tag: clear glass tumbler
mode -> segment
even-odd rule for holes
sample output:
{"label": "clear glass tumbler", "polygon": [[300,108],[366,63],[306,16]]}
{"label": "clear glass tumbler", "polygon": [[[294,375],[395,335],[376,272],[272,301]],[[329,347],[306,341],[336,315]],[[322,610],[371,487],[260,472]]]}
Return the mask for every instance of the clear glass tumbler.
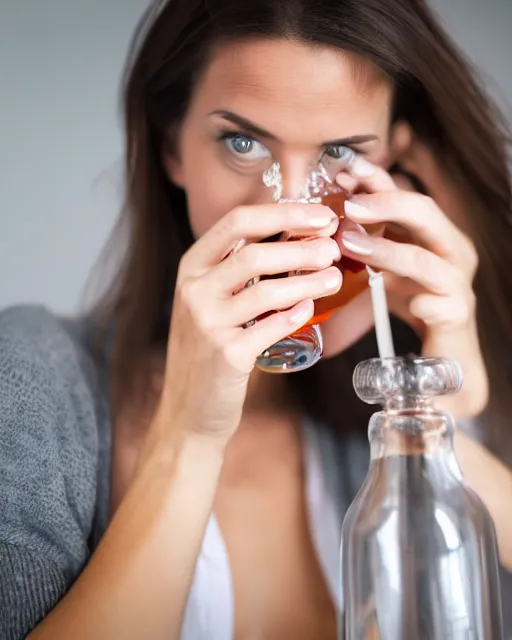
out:
{"label": "clear glass tumbler", "polygon": [[[258,358],[257,365],[262,370],[273,373],[286,373],[300,371],[313,365],[321,358],[323,349],[321,329],[319,325],[330,317],[334,312],[343,307],[368,287],[368,274],[364,264],[343,256],[335,265],[343,272],[343,285],[338,293],[315,301],[314,315],[306,325],[291,335],[266,349]],[[341,220],[345,217],[344,207],[347,193],[335,182],[334,176],[330,175],[324,164],[320,162],[310,171],[303,194],[300,198],[292,199],[282,198],[282,178],[279,164],[275,163],[264,175],[263,179],[266,186],[274,189],[274,200],[278,203],[300,202],[305,203],[320,203],[330,207]],[[383,225],[379,225],[368,232],[383,234]],[[336,173],[340,167],[336,167]]]}
{"label": "clear glass tumbler", "polygon": [[370,404],[382,403],[385,409],[373,416],[368,427],[371,452],[370,467],[362,487],[347,513],[343,524],[341,561],[344,604],[344,640],[503,640],[497,546],[493,522],[483,503],[465,483],[453,449],[453,422],[450,416],[434,409],[433,397],[459,390],[463,378],[457,363],[434,359],[391,358],[364,362],[355,369],[354,386],[360,398]]}

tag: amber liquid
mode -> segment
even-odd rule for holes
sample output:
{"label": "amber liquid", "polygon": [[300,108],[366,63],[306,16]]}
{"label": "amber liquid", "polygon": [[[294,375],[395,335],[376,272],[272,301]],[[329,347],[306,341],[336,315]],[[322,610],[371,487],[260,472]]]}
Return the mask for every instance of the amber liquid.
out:
{"label": "amber liquid", "polygon": [[[314,307],[314,315],[306,326],[322,323],[326,320],[336,311],[343,307],[365,290],[368,286],[368,274],[366,270],[366,266],[360,262],[344,256],[341,260],[333,265],[339,268],[343,275],[343,285],[339,292],[333,295],[316,300]],[[321,198],[323,204],[331,208],[340,219],[343,219],[345,215],[344,211],[345,193],[342,191],[335,193],[331,193]]]}

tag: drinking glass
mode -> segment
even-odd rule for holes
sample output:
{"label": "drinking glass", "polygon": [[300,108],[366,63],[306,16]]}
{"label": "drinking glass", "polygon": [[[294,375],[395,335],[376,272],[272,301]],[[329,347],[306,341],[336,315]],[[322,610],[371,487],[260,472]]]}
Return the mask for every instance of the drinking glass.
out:
{"label": "drinking glass", "polygon": [[[256,364],[261,370],[272,373],[285,373],[301,371],[314,365],[322,357],[323,345],[320,324],[330,318],[333,313],[342,308],[368,287],[368,275],[365,264],[344,256],[335,265],[343,273],[343,286],[337,293],[314,301],[314,315],[304,326],[289,336],[269,347],[258,358]],[[275,163],[264,173],[263,180],[266,186],[274,189],[274,199],[278,204],[294,202],[323,204],[331,208],[341,220],[345,217],[344,206],[347,194],[335,181],[335,177],[321,160],[309,173],[303,194],[297,199],[282,198],[282,178],[279,164]],[[375,225],[367,230],[371,234],[383,235],[383,225]],[[247,286],[257,283],[257,279],[250,282]],[[335,166],[335,173],[339,172],[339,166]]]}

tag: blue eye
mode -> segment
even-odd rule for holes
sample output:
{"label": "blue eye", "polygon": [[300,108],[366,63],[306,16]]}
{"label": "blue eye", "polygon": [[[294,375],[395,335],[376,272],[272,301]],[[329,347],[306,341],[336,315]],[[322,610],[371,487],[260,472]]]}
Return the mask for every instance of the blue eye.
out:
{"label": "blue eye", "polygon": [[270,151],[261,143],[251,137],[236,133],[225,133],[222,137],[227,150],[235,156],[244,161],[257,161],[263,159],[269,158],[271,155]]}
{"label": "blue eye", "polygon": [[337,161],[349,161],[353,157],[354,153],[353,149],[349,147],[342,145],[333,145],[325,148],[324,153],[327,156],[331,159]]}
{"label": "blue eye", "polygon": [[236,136],[225,140],[228,148],[238,154],[249,154],[253,150],[254,142],[252,139],[246,137],[240,136]]}

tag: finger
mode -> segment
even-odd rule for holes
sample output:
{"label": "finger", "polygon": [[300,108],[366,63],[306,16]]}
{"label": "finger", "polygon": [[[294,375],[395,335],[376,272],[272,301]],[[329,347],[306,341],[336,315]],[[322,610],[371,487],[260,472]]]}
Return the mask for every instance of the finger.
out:
{"label": "finger", "polygon": [[263,352],[272,345],[290,335],[301,328],[313,317],[314,311],[314,304],[312,300],[303,300],[290,309],[272,314],[242,331],[234,341],[233,350],[237,351],[241,354],[248,354],[254,361]]}
{"label": "finger", "polygon": [[424,186],[426,191],[434,197],[438,205],[458,227],[467,234],[471,236],[471,231],[466,210],[467,204],[465,200],[450,174],[443,165],[442,156],[437,156],[429,146],[415,136],[414,142],[408,150],[401,163],[402,168],[411,176],[416,176]]}
{"label": "finger", "polygon": [[422,321],[425,325],[451,329],[458,328],[465,326],[469,323],[472,313],[470,306],[465,298],[461,295],[455,295],[443,297],[429,294],[422,294],[413,298],[409,305],[409,310],[412,316]]}
{"label": "finger", "polygon": [[394,242],[385,238],[375,237],[352,231],[346,231],[341,236],[341,243],[345,253],[351,257],[357,259],[374,268],[392,273],[401,277],[409,278],[423,287],[439,295],[448,295],[461,286],[463,280],[462,275],[456,267],[432,252],[416,245]]}
{"label": "finger", "polygon": [[470,261],[471,265],[476,258],[475,253],[469,240],[444,214],[431,198],[415,193],[399,191],[393,193],[382,193],[367,195],[357,195],[344,204],[347,217],[360,224],[368,224],[382,222],[389,222],[398,224],[412,233],[422,246],[429,249],[438,255],[454,263]]}
{"label": "finger", "polygon": [[[354,154],[353,159],[348,165],[346,169],[346,174],[357,181],[359,188],[369,193],[374,193],[384,191],[397,191],[395,183],[389,173],[379,166],[375,165],[359,154]],[[343,188],[346,179],[342,171],[335,179]]]}
{"label": "finger", "polygon": [[393,174],[393,179],[398,189],[400,190],[418,193],[418,190],[414,186],[412,182],[409,177],[408,177],[402,173]]}
{"label": "finger", "polygon": [[411,327],[421,339],[424,334],[424,324],[410,313],[410,301],[416,296],[424,292],[424,288],[417,283],[408,278],[404,278],[387,272],[383,274],[386,288],[388,306],[391,313],[398,318]]}
{"label": "finger", "polygon": [[339,186],[346,192],[346,197],[351,198],[356,191],[359,184],[359,180],[345,172],[341,172],[336,177],[336,181]]}
{"label": "finger", "polygon": [[260,240],[286,231],[291,232],[295,235],[312,235],[337,224],[337,217],[331,209],[319,204],[287,204],[240,207],[234,210],[217,223],[197,241],[187,253],[183,260],[185,268],[190,275],[198,275],[200,271],[219,263],[229,254],[241,239],[252,240]]}
{"label": "finger", "polygon": [[[364,189],[364,187],[359,180],[346,173],[341,173],[337,175],[336,180],[337,184],[342,187],[346,194],[347,199],[351,199],[355,193],[360,193],[365,191],[370,192],[368,189]],[[397,189],[401,189],[405,186],[407,190],[414,190],[411,185],[411,183],[399,174],[394,174],[391,176],[396,188]]]}
{"label": "finger", "polygon": [[235,292],[239,291],[249,281],[257,277],[284,274],[295,271],[315,271],[329,267],[341,258],[340,248],[336,241],[331,238],[322,237],[282,242],[254,243],[231,255],[221,263],[209,271],[204,278],[205,282],[205,291],[215,291],[224,297],[230,297]]}
{"label": "finger", "polygon": [[330,267],[319,272],[298,276],[293,276],[280,279],[263,280],[251,287],[240,292],[224,305],[224,323],[233,326],[240,326],[269,312],[289,309],[301,301],[308,299],[317,299],[337,293],[340,289],[342,284],[342,275],[338,267]]}

